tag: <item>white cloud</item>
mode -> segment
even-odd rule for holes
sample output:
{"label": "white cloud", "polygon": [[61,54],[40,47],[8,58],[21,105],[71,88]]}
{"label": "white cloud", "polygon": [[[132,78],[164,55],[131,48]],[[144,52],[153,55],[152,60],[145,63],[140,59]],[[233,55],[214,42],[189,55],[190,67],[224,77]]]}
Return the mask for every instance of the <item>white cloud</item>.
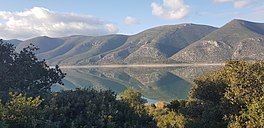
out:
{"label": "white cloud", "polygon": [[153,2],[151,5],[152,9],[152,14],[159,17],[166,19],[181,19],[187,16],[189,12],[189,6],[185,4],[183,0],[163,0],[163,4],[161,5],[157,3]]}
{"label": "white cloud", "polygon": [[17,12],[12,12],[0,11],[0,21],[2,21],[0,25],[0,38],[9,39],[14,38],[21,39],[25,39],[43,35],[47,36],[56,37],[74,35],[99,35],[110,34],[118,32],[118,27],[113,24],[103,21],[95,17],[88,15],[83,15],[72,13],[60,13],[51,11],[45,8],[39,7],[34,7],[25,11]]}
{"label": "white cloud", "polygon": [[139,22],[136,18],[128,16],[124,19],[124,23],[127,25],[132,25],[139,24]]}
{"label": "white cloud", "polygon": [[235,8],[243,8],[248,6],[254,3],[256,1],[254,0],[212,0],[216,3],[232,3]]}

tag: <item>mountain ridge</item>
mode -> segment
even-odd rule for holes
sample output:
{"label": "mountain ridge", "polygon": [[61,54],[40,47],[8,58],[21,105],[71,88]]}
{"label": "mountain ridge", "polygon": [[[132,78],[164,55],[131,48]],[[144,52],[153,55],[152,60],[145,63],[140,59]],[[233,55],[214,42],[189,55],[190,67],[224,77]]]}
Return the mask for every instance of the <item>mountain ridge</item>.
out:
{"label": "mountain ridge", "polygon": [[30,44],[33,44],[41,49],[36,52],[37,57],[44,59],[51,65],[90,65],[113,64],[131,64],[164,63],[176,63],[219,62],[235,59],[256,60],[263,60],[264,50],[264,24],[247,21],[238,19],[234,19],[218,29],[212,26],[187,23],[175,25],[168,25],[160,26],[148,29],[133,35],[128,35],[116,34],[100,36],[93,36],[75,35],[66,37],[54,38],[44,36],[38,37],[23,41],[13,41],[17,47],[16,50],[18,51]]}
{"label": "mountain ridge", "polygon": [[45,59],[49,64],[54,65],[58,64],[61,65],[78,65],[101,64],[105,64],[109,63],[114,64],[145,63],[153,62],[156,63],[163,62],[161,63],[167,62],[169,57],[183,48],[195,41],[198,40],[216,29],[215,27],[203,25],[191,24],[182,24],[178,25],[169,25],[161,26],[153,28],[146,30],[134,35],[126,35],[116,34],[101,36],[86,36],[78,35],[66,37],[56,38],[52,38],[45,36],[38,37],[27,40],[22,42],[18,45],[16,49],[18,51],[30,44],[32,44],[42,49],[35,54],[41,59]]}
{"label": "mountain ridge", "polygon": [[264,36],[264,23],[257,23],[241,20],[235,19],[225,25],[217,30],[209,34],[200,40],[193,43],[171,57],[172,59],[177,60],[183,62],[193,62],[191,63],[200,62],[221,62],[229,60],[235,60],[239,59],[248,60],[263,60],[264,50],[264,40],[263,42]]}

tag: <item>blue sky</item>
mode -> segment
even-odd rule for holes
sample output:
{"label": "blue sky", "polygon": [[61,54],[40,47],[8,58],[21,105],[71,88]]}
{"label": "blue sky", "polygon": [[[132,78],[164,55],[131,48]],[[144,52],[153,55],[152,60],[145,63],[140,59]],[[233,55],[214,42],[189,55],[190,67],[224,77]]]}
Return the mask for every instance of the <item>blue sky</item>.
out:
{"label": "blue sky", "polygon": [[[259,22],[264,22],[264,0],[0,0],[0,29],[3,30],[0,34],[0,38],[15,38],[24,39],[31,38],[35,36],[45,35],[50,36],[67,36],[72,34],[101,35],[114,33],[129,34],[134,34],[146,29],[157,26],[171,24],[190,23],[205,24],[219,27],[233,19],[237,18]],[[36,18],[36,12],[41,14],[42,10],[46,16]],[[32,9],[37,6],[39,8]],[[23,12],[23,16],[19,15]],[[73,18],[70,21],[69,18]],[[59,15],[64,15],[63,17]]]}

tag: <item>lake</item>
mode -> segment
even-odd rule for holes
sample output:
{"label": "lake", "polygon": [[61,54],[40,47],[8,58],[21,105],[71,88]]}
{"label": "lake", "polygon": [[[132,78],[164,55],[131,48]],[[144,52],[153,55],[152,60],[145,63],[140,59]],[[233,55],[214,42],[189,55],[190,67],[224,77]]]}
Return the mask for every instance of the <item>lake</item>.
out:
{"label": "lake", "polygon": [[93,88],[98,90],[103,89],[103,90],[110,89],[117,93],[117,94],[123,91],[127,88],[135,89],[142,93],[145,98],[154,100],[165,101],[170,101],[174,99],[186,99],[189,91],[193,83],[193,79],[200,75],[204,74],[208,72],[216,70],[222,66],[217,65],[215,66],[210,65],[208,66],[200,66],[196,67],[192,66],[178,67],[149,67],[121,67],[117,68],[109,67],[83,68],[85,67],[77,68],[62,68],[63,72],[67,74],[63,81],[65,85],[63,86],[54,86],[52,91],[65,90],[79,88]]}

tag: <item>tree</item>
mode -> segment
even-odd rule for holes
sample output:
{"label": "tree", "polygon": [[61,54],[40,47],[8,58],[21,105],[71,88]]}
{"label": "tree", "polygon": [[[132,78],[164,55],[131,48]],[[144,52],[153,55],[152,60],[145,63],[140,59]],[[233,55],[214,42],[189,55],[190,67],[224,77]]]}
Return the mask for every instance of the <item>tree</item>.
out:
{"label": "tree", "polygon": [[55,66],[55,68],[51,68],[46,64],[45,60],[38,60],[34,53],[38,49],[32,45],[28,46],[18,53],[16,51],[12,44],[4,43],[0,39],[0,89],[1,95],[3,100],[6,101],[8,96],[8,92],[16,92],[25,94],[31,96],[45,96],[51,93],[51,86],[57,83],[62,84],[62,79],[64,78],[65,74],[60,70],[58,66]]}
{"label": "tree", "polygon": [[10,100],[2,106],[1,110],[0,123],[0,127],[8,126],[14,128],[27,128],[50,127],[76,128],[83,127],[137,127],[141,128],[150,127],[156,127],[156,124],[150,116],[146,115],[144,116],[137,113],[126,103],[116,99],[116,95],[111,91],[98,91],[91,89],[79,89],[75,90],[65,91],[53,93],[51,98],[46,102],[42,102],[45,100],[39,97],[29,97],[25,95],[16,93],[10,93]]}
{"label": "tree", "polygon": [[20,93],[21,94],[15,93],[10,93],[10,99],[5,105],[5,114],[1,117],[1,121],[2,120],[8,124],[8,127],[17,128],[34,128],[43,123],[41,119],[42,114],[42,110],[41,106],[40,106],[43,100],[39,97],[34,97],[36,98],[30,97],[28,97]]}
{"label": "tree", "polygon": [[127,89],[119,95],[122,101],[123,101],[129,104],[131,108],[133,108],[137,113],[142,114],[146,114],[146,112],[144,108],[144,103],[147,103],[145,102],[147,101],[142,98],[142,94],[141,93],[134,90],[130,88]]}
{"label": "tree", "polygon": [[177,112],[173,111],[170,109],[166,107],[164,108],[160,108],[156,106],[158,105],[147,105],[146,108],[149,114],[154,118],[157,123],[157,127],[160,128],[184,128],[186,124],[186,118],[181,114]]}
{"label": "tree", "polygon": [[66,91],[54,93],[48,105],[45,109],[46,116],[50,121],[58,124],[58,127],[72,128],[73,127],[155,127],[155,123],[152,118],[147,115],[141,115],[137,113],[126,103],[116,99],[115,94],[111,91],[98,91],[91,89],[78,89],[75,91]]}
{"label": "tree", "polygon": [[151,124],[155,124],[155,123],[152,118],[153,117],[149,116],[148,112],[146,111],[145,106],[146,100],[142,98],[142,94],[141,93],[130,88],[127,89],[118,96],[120,96],[120,100],[124,103],[128,104],[131,109],[140,116],[142,121],[145,122],[147,122]]}
{"label": "tree", "polygon": [[179,111],[186,106],[187,102],[187,100],[182,100],[174,99],[176,100],[172,100],[168,105],[168,107],[171,111],[172,110],[176,112],[180,112]]}
{"label": "tree", "polygon": [[259,101],[261,99],[264,94],[264,62],[254,62],[236,61],[232,61],[234,62],[230,62],[225,66],[226,76],[226,80],[229,86],[226,91],[225,96],[228,100],[234,104],[238,104],[244,108],[249,104],[255,101]]}
{"label": "tree", "polygon": [[259,128],[264,126],[264,97],[262,97],[259,101],[255,101],[247,106],[247,109],[243,110],[243,113],[240,115],[234,117],[234,119],[229,125],[230,128],[241,128],[245,127],[254,128]]}
{"label": "tree", "polygon": [[245,62],[243,61],[239,62],[235,61],[230,63],[226,66],[227,76],[227,81],[229,82],[229,86],[225,94],[225,98],[231,103],[239,106],[240,110],[238,114],[232,114],[232,116],[230,116],[231,123],[228,127],[235,127],[233,128],[240,127],[248,127],[253,128],[264,127],[264,71],[264,62],[259,61],[257,62]]}
{"label": "tree", "polygon": [[5,122],[3,118],[6,113],[5,107],[0,101],[0,128],[8,128],[8,126],[6,122]]}
{"label": "tree", "polygon": [[[200,114],[191,114],[187,111],[190,115],[196,115],[196,119],[201,121],[195,121],[200,123],[205,122],[200,127],[208,126],[208,124],[214,124],[210,127],[217,127],[214,125],[220,123],[220,127],[260,127],[264,127],[262,122],[263,119],[261,113],[259,113],[263,111],[263,102],[262,98],[264,94],[264,63],[259,61],[254,62],[238,61],[229,61],[223,68],[218,71],[206,75],[196,79],[195,81],[196,85],[193,86],[190,92],[190,99],[203,103],[199,105],[203,108]],[[197,110],[197,108],[191,108],[191,110]],[[258,124],[258,120],[262,120]]]}
{"label": "tree", "polygon": [[185,126],[186,121],[184,116],[175,112],[171,111],[167,111],[165,114],[161,114],[156,117],[157,122],[157,126],[160,128],[184,128]]}
{"label": "tree", "polygon": [[194,82],[195,83],[192,87],[189,93],[189,99],[186,104],[185,107],[180,110],[180,112],[184,113],[187,117],[189,117],[188,127],[209,127],[207,128],[213,127],[218,128],[227,127],[228,123],[229,122],[224,119],[225,115],[230,113],[229,110],[231,111],[230,108],[236,108],[233,106],[224,99],[224,97],[228,84],[224,78],[225,77],[224,70],[225,69],[221,69],[215,72],[211,72],[195,79]]}

